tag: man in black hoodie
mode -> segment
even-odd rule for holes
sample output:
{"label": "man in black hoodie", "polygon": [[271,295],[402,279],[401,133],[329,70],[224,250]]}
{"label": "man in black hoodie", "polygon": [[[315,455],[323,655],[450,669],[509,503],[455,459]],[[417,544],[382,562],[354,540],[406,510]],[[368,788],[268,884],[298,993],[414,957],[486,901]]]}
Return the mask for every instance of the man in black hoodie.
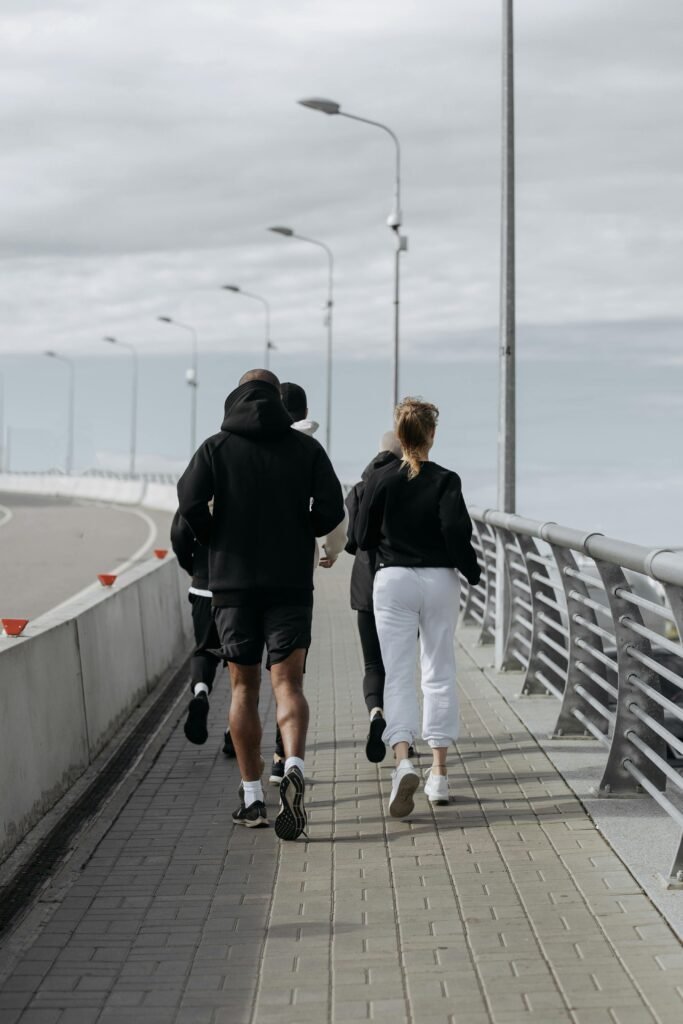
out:
{"label": "man in black hoodie", "polygon": [[[253,370],[243,376],[237,389],[227,397],[222,430],[201,445],[178,483],[179,510],[199,542],[209,548],[209,583],[222,650],[229,664],[233,691],[229,726],[242,776],[241,805],[233,814],[233,821],[253,828],[268,825],[260,777],[261,724],[258,713],[261,657],[265,645],[286,757],[275,829],[279,839],[294,840],[305,830],[304,785],[304,755],[309,709],[303,693],[303,673],[311,630],[315,537],[327,535],[344,517],[342,489],[323,447],[312,437],[290,429],[292,421],[282,402],[278,377],[266,370]],[[213,515],[208,509],[213,497]]]}

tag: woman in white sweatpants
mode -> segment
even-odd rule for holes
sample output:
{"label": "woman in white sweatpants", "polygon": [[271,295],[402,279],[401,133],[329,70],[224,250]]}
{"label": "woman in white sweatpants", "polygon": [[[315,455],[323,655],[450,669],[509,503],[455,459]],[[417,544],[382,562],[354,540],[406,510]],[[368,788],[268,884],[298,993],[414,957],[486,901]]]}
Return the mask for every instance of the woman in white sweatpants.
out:
{"label": "woman in white sweatpants", "polygon": [[[481,573],[471,543],[472,528],[457,474],[429,461],[428,456],[434,440],[438,411],[434,405],[408,398],[396,408],[396,432],[402,448],[403,460],[376,471],[367,483],[355,525],[355,538],[361,550],[370,550],[375,560],[374,609],[386,676],[383,713],[386,721],[383,740],[395,750],[397,766],[393,773],[389,810],[394,817],[403,817],[413,811],[413,796],[420,780],[407,752],[420,733],[432,750],[433,762],[425,783],[425,795],[435,805],[449,802],[446,762],[449,747],[458,737],[458,706],[454,638],[459,608],[460,584],[458,569],[475,586]],[[422,727],[414,678],[418,633],[423,704]]]}

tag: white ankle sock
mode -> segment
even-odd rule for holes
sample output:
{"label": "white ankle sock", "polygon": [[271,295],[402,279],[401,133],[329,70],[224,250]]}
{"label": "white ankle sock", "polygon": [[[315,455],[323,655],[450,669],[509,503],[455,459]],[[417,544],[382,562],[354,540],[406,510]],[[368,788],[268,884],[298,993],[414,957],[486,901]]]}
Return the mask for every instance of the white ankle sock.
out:
{"label": "white ankle sock", "polygon": [[403,769],[407,767],[413,769],[412,761],[408,758],[401,760],[397,766],[397,770]]}
{"label": "white ankle sock", "polygon": [[202,682],[198,682],[193,685],[193,690],[194,696],[198,696],[201,693],[205,693],[208,698],[209,690],[208,685]]}
{"label": "white ankle sock", "polygon": [[379,716],[383,716],[383,709],[378,707],[372,709],[370,713],[370,721],[372,721],[375,717]]}
{"label": "white ankle sock", "polygon": [[264,801],[264,796],[261,780],[251,781],[246,781],[242,780],[242,784],[244,792],[244,801],[245,807],[249,807],[254,801]]}
{"label": "white ankle sock", "polygon": [[285,761],[285,774],[293,767],[297,767],[301,773],[303,777],[304,774],[304,759],[297,757],[287,757]]}

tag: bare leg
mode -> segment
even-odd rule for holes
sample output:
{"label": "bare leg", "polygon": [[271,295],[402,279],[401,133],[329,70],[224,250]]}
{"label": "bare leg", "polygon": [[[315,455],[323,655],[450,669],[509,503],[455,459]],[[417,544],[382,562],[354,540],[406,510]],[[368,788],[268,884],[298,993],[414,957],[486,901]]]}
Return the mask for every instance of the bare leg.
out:
{"label": "bare leg", "polygon": [[271,678],[277,709],[277,722],[281,733],[285,757],[304,757],[309,717],[309,707],[303,692],[303,675],[306,653],[305,649],[297,649],[285,660],[271,666]]}
{"label": "bare leg", "polygon": [[432,748],[433,761],[432,768],[432,773],[435,775],[441,775],[445,776],[447,773],[446,763],[447,759],[448,747],[441,747],[437,748]]}
{"label": "bare leg", "polygon": [[409,758],[409,746],[408,742],[400,741],[393,746],[393,748],[397,765],[402,760]]}
{"label": "bare leg", "polygon": [[261,774],[261,759],[260,752],[262,731],[258,708],[261,668],[260,664],[247,666],[229,663],[229,667],[232,686],[232,698],[229,716],[229,727],[236,753],[242,779],[246,781],[259,781]]}

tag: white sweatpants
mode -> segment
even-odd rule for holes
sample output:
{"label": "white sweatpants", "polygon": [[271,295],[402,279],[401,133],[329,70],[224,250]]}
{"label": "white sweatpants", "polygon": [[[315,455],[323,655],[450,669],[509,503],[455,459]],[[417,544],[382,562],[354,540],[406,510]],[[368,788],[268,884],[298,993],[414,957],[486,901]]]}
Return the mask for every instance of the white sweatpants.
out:
{"label": "white sweatpants", "polygon": [[423,700],[422,738],[432,747],[448,747],[458,736],[458,706],[454,644],[454,634],[459,611],[460,580],[456,570],[445,568],[420,568],[386,567],[377,572],[374,584],[374,610],[386,676],[384,695],[384,715],[387,725],[382,739],[390,746],[402,741],[412,744],[419,733],[419,708],[414,676],[419,629],[421,677]]}

